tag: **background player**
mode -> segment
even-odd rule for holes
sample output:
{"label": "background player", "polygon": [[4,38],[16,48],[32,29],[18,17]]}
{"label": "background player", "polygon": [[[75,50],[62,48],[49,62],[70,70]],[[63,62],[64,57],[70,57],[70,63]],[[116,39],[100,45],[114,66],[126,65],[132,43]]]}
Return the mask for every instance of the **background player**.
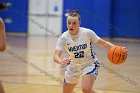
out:
{"label": "background player", "polygon": [[[0,50],[1,52],[5,51],[6,47],[6,36],[5,25],[1,17],[0,18]],[[0,82],[0,93],[5,93],[4,90],[1,80]],[[2,10],[6,9],[6,6],[2,3],[0,3],[0,10]]]}
{"label": "background player", "polygon": [[[0,50],[1,52],[5,50],[6,48],[6,37],[5,26],[3,21],[1,17],[0,18]],[[5,7],[3,3],[0,3],[0,10],[2,10],[6,9],[6,5]]]}

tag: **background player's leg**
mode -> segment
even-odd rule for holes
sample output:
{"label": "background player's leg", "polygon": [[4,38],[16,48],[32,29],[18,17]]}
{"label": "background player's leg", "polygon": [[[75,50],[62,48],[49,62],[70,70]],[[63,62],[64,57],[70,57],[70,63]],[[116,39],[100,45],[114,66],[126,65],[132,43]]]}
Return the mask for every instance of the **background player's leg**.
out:
{"label": "background player's leg", "polygon": [[76,84],[64,83],[63,88],[63,93],[72,93],[76,85]]}
{"label": "background player's leg", "polygon": [[92,89],[95,79],[93,76],[89,75],[84,75],[82,78],[82,89],[83,93],[95,93]]}
{"label": "background player's leg", "polygon": [[0,93],[5,93],[4,90],[2,83],[0,81]]}

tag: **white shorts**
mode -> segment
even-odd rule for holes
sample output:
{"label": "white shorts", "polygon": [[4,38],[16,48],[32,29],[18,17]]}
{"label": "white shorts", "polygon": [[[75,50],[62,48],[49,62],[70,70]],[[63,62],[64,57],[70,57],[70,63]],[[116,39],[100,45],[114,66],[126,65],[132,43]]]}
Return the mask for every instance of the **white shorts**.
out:
{"label": "white shorts", "polygon": [[98,69],[100,66],[99,62],[96,60],[97,61],[90,63],[92,62],[88,63],[79,65],[75,66],[74,66],[71,64],[67,65],[67,70],[65,71],[64,82],[67,83],[78,83],[79,79],[81,75],[91,75],[96,78],[98,74]]}

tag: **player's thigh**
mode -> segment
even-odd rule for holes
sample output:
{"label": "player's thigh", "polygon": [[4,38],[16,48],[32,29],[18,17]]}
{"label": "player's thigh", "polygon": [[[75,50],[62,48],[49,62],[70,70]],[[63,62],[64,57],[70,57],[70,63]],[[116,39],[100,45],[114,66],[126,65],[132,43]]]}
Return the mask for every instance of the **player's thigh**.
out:
{"label": "player's thigh", "polygon": [[93,84],[94,86],[95,78],[95,77],[91,75],[83,75],[82,78],[82,89],[88,90],[92,90]]}
{"label": "player's thigh", "polygon": [[64,83],[63,88],[63,93],[73,93],[73,91],[77,83]]}

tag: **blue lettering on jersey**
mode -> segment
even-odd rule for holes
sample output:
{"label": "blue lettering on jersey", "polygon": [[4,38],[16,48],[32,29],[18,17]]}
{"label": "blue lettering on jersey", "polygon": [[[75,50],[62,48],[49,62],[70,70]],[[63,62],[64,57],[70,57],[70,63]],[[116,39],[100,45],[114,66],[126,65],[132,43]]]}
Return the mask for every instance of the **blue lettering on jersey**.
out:
{"label": "blue lettering on jersey", "polygon": [[86,44],[77,45],[79,46],[68,47],[68,50],[71,52],[80,50],[85,49],[87,48],[87,44],[85,43]]}
{"label": "blue lettering on jersey", "polygon": [[92,58],[95,58],[95,54],[92,49],[92,44],[90,42],[90,46],[91,54]]}

